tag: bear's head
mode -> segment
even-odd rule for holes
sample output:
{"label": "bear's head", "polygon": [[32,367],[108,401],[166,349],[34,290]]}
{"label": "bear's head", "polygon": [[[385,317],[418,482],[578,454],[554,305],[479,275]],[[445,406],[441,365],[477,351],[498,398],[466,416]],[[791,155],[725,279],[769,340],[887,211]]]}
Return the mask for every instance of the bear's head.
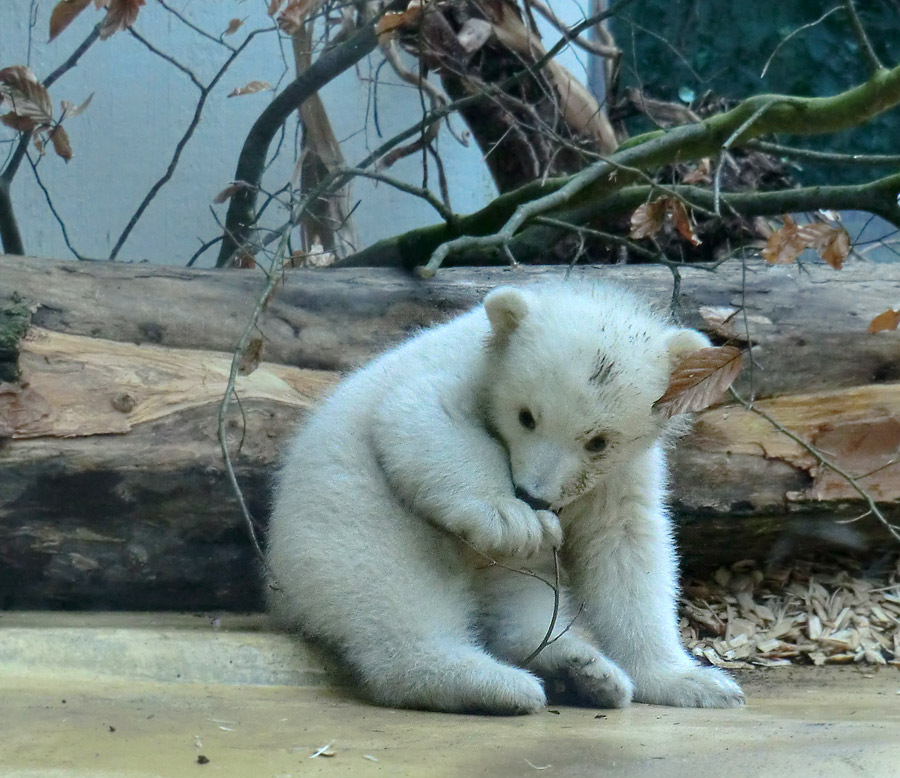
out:
{"label": "bear's head", "polygon": [[519,289],[503,286],[486,295],[484,306],[490,325],[482,403],[486,424],[505,446],[509,454],[512,479],[518,494],[528,502],[557,510],[596,486],[605,476],[614,476],[617,467],[648,450],[671,425],[652,405],[665,393],[672,368],[687,354],[710,345],[704,334],[675,327],[635,296],[618,287],[573,283]]}

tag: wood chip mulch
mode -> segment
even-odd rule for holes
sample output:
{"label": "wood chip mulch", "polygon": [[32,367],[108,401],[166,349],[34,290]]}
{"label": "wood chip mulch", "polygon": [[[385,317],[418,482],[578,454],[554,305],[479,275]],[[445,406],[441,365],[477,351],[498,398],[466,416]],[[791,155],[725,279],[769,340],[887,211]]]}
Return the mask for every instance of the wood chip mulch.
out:
{"label": "wood chip mulch", "polygon": [[710,580],[688,580],[684,582],[680,625],[683,642],[694,655],[718,667],[737,669],[759,666],[846,663],[900,666],[900,557],[892,557],[864,570],[851,559],[793,563],[792,568],[766,571],[754,561],[743,561],[717,570]]}

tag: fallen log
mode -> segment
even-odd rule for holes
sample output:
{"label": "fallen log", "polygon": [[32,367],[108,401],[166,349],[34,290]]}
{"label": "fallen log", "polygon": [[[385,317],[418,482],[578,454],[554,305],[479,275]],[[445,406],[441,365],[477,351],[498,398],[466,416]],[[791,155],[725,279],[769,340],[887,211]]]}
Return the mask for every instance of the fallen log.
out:
{"label": "fallen log", "polygon": [[[0,256],[0,605],[7,607],[254,609],[260,606],[259,566],[225,472],[216,437],[218,409],[237,342],[263,283],[257,273],[233,271],[194,271],[142,264],[74,263]],[[738,272],[683,269],[675,307],[683,323],[703,329],[719,343],[753,344],[753,364],[740,379],[739,392],[757,397],[756,406],[823,452],[859,480],[890,518],[898,515],[900,468],[888,466],[900,448],[900,335],[865,331],[870,318],[897,303],[894,267],[856,263],[839,272],[815,265],[799,270],[749,265],[744,286]],[[522,283],[563,272],[560,268],[497,269],[460,268],[424,282],[391,270],[298,270],[289,272],[259,321],[264,361],[239,380],[227,424],[235,468],[251,511],[264,530],[269,474],[289,430],[344,372],[427,324],[447,318],[475,304],[486,290],[500,283]],[[786,554],[817,539],[853,547],[882,548],[889,536],[871,516],[849,525],[835,525],[834,517],[853,518],[867,507],[846,480],[822,467],[813,455],[758,415],[732,404],[704,411],[674,457],[673,504],[686,566],[692,569],[742,558]],[[672,275],[663,267],[577,268],[574,273],[617,280],[667,305],[672,297]]]}

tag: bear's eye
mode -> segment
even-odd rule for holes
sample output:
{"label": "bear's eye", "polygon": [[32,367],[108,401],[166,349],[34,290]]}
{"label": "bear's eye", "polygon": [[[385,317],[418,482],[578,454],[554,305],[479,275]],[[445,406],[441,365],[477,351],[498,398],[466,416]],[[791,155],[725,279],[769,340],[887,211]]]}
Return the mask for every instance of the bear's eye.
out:
{"label": "bear's eye", "polygon": [[522,408],[519,412],[518,419],[521,425],[528,430],[532,430],[536,427],[536,422],[530,410],[526,408]]}
{"label": "bear's eye", "polygon": [[597,435],[589,440],[585,445],[586,450],[593,453],[598,453],[603,451],[607,446],[607,439],[602,435]]}

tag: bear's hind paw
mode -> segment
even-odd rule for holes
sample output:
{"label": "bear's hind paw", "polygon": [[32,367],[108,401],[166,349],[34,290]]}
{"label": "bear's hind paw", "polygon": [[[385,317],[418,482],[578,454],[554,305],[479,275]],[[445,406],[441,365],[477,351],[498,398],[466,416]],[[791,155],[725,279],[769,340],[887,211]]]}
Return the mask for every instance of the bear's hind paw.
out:
{"label": "bear's hind paw", "polygon": [[738,707],[745,704],[744,694],[739,686],[726,674],[717,668],[699,667],[693,666],[679,673],[656,677],[636,684],[635,701],[677,707],[720,708]]}

